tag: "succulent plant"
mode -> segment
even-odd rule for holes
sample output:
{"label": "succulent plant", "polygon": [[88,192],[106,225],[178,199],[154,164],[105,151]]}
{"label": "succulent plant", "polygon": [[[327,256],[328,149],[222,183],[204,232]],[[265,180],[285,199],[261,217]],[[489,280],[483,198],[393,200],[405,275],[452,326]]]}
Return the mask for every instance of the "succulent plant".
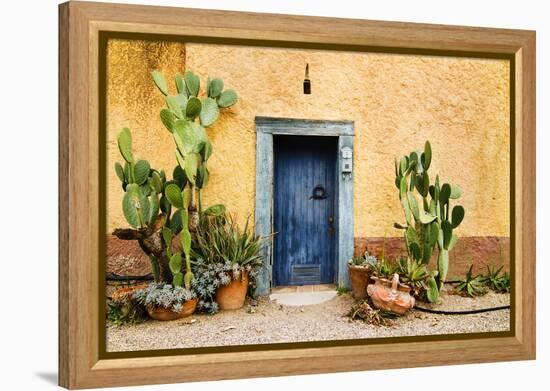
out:
{"label": "succulent plant", "polygon": [[472,297],[477,296],[484,295],[487,291],[486,287],[485,287],[481,276],[478,275],[474,276],[473,273],[473,265],[471,265],[464,279],[460,281],[455,289],[458,293]]}
{"label": "succulent plant", "polygon": [[502,272],[504,266],[497,267],[493,265],[486,265],[487,274],[481,276],[481,281],[488,287],[492,290],[496,292],[501,292],[501,293],[510,291],[510,275],[506,272]]}
{"label": "succulent plant", "polygon": [[[430,184],[430,178],[428,172],[432,159],[432,151],[430,143],[426,141],[423,151],[414,151],[407,155],[395,159],[395,183],[399,191],[399,197],[404,213],[406,224],[395,223],[394,227],[404,230],[404,235],[408,253],[413,260],[428,264],[437,246],[438,251],[436,283],[440,290],[446,278],[449,266],[449,252],[456,245],[458,237],[454,231],[463,221],[465,214],[464,208],[459,205],[454,206],[451,212],[451,201],[460,198],[461,190],[458,186],[445,183],[441,185],[437,175],[434,184]],[[438,300],[433,291],[428,298],[432,301]]]}
{"label": "succulent plant", "polygon": [[428,271],[426,263],[409,258],[401,258],[398,263],[397,270],[402,282],[411,286],[414,295],[419,296],[423,290],[425,292],[429,302],[435,302],[439,296],[439,293],[435,279],[438,272],[436,271]]}

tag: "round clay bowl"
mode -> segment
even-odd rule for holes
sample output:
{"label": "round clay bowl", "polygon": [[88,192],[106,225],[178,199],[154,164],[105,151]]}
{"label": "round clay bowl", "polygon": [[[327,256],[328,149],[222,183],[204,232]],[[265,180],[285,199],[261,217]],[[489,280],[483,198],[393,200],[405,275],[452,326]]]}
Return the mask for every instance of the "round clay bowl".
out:
{"label": "round clay bowl", "polygon": [[169,309],[162,307],[147,307],[147,311],[150,317],[155,320],[163,321],[167,321],[179,319],[189,316],[194,313],[197,305],[197,299],[195,298],[182,303],[182,308],[179,312],[175,312]]}
{"label": "round clay bowl", "polygon": [[229,284],[218,287],[215,297],[220,309],[223,310],[235,310],[243,307],[248,287],[249,279],[248,272],[242,272],[241,278],[233,279]]}

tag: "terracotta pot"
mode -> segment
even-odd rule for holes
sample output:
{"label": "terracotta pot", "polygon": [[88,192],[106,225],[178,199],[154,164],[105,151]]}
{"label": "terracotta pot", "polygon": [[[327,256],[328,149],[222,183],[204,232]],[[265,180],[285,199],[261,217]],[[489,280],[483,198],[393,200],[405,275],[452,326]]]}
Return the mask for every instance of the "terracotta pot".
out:
{"label": "terracotta pot", "polygon": [[369,279],[371,272],[369,266],[360,266],[356,265],[348,264],[349,275],[350,279],[353,297],[358,300],[365,299],[367,296],[367,287],[369,283]]}
{"label": "terracotta pot", "polygon": [[135,286],[120,288],[112,293],[111,298],[113,301],[121,304],[129,302],[135,292],[143,289],[147,288],[148,284],[140,284]]}
{"label": "terracotta pot", "polygon": [[243,307],[248,287],[249,279],[248,272],[243,271],[239,279],[233,279],[229,284],[218,287],[215,297],[220,309],[223,310],[234,310]]}
{"label": "terracotta pot", "polygon": [[369,284],[367,288],[368,295],[370,296],[374,305],[378,308],[398,314],[402,315],[414,306],[415,300],[410,294],[411,288],[407,285],[399,283],[399,275],[396,273],[391,281],[387,279],[383,278],[372,277],[374,284]]}
{"label": "terracotta pot", "polygon": [[179,319],[189,316],[194,313],[197,305],[197,299],[195,298],[182,303],[182,308],[179,312],[175,312],[170,309],[167,309],[163,307],[158,307],[148,306],[147,311],[150,317],[153,319],[161,321],[167,321]]}

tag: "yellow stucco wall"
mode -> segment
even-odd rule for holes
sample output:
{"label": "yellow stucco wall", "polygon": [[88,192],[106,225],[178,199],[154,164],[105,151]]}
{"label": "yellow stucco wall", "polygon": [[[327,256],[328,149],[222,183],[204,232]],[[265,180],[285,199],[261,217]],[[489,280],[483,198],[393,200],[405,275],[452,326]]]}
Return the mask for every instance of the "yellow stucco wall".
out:
{"label": "yellow stucco wall", "polygon": [[[208,132],[214,146],[214,153],[209,163],[211,178],[205,194],[206,203],[223,202],[241,221],[254,213],[255,183],[255,116],[354,121],[356,134],[354,155],[355,185],[355,237],[401,235],[391,225],[402,216],[394,185],[393,158],[423,145],[426,138],[431,141],[434,152],[430,171],[434,176],[438,171],[443,180],[460,185],[464,191],[460,201],[468,211],[459,233],[464,236],[509,235],[509,66],[508,61],[418,56],[194,44],[186,44],[185,49],[185,66],[200,75],[204,84],[207,75],[223,78],[227,87],[235,89],[240,97],[238,104],[223,113],[218,121]],[[118,128],[129,125],[138,139],[146,143],[136,145],[138,157],[147,157],[154,165],[166,168],[173,166],[173,147],[169,135],[158,119],[158,112],[163,103],[158,94],[148,100],[129,105],[108,105],[109,159],[118,158],[115,139]],[[133,83],[124,82],[125,87],[155,92],[149,79],[132,75],[147,73],[157,66],[170,75],[180,68],[182,60],[160,52],[155,65],[137,58],[139,64],[116,68],[133,79]],[[108,229],[125,224],[120,210],[120,189],[118,185],[108,191],[109,205]],[[310,63],[311,95],[302,95],[305,63]],[[109,185],[117,182],[113,172],[109,172]]]}
{"label": "yellow stucco wall", "polygon": [[185,47],[184,43],[113,39],[108,41],[107,50],[107,105],[106,109],[107,123],[107,151],[106,155],[107,183],[107,229],[109,233],[115,228],[128,226],[122,212],[122,203],[123,191],[113,168],[116,161],[123,163],[117,144],[117,137],[120,130],[126,126],[132,131],[135,158],[149,160],[152,167],[166,169],[174,166],[174,152],[172,138],[160,121],[159,116],[160,109],[165,103],[162,95],[154,85],[150,74],[152,70],[159,69],[167,75],[172,75],[185,69]]}

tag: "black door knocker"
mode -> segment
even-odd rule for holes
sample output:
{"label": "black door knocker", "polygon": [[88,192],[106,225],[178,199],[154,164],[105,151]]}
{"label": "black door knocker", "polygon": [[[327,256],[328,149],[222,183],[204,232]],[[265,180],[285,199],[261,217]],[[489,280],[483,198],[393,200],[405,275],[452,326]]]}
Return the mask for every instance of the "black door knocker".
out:
{"label": "black door knocker", "polygon": [[308,199],[324,199],[328,198],[328,196],[325,189],[322,185],[317,185],[313,190],[312,196]]}

